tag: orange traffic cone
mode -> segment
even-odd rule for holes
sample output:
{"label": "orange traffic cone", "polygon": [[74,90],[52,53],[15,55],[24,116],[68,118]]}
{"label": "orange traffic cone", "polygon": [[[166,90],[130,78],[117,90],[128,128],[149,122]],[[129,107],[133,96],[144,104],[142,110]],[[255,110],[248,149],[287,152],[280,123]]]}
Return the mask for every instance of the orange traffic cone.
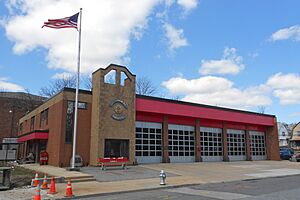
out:
{"label": "orange traffic cone", "polygon": [[34,187],[37,187],[39,185],[38,174],[36,171],[35,178],[33,184]]}
{"label": "orange traffic cone", "polygon": [[35,190],[34,196],[34,200],[41,200],[40,189],[40,185],[38,184],[36,189]]}
{"label": "orange traffic cone", "polygon": [[57,193],[56,190],[54,177],[52,176],[50,187],[50,191],[49,189],[48,194],[56,194]]}
{"label": "orange traffic cone", "polygon": [[41,189],[44,190],[45,189],[49,189],[48,186],[47,180],[47,176],[45,173],[44,177]]}
{"label": "orange traffic cone", "polygon": [[74,197],[73,193],[72,192],[72,188],[70,179],[69,178],[66,190],[66,194],[65,197]]}

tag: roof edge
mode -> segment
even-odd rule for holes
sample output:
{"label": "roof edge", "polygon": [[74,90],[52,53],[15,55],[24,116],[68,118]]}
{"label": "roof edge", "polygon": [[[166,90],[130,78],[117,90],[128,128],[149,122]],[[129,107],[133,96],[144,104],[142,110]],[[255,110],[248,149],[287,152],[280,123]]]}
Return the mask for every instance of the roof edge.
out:
{"label": "roof edge", "polygon": [[149,96],[137,94],[136,95],[137,98],[148,99],[160,101],[172,103],[176,103],[178,104],[194,106],[203,107],[209,108],[222,110],[229,111],[244,113],[257,115],[262,116],[266,116],[276,118],[276,115],[266,114],[249,111],[236,109],[223,107],[215,106],[208,105],[195,103],[183,101],[177,100],[168,99],[159,97]]}

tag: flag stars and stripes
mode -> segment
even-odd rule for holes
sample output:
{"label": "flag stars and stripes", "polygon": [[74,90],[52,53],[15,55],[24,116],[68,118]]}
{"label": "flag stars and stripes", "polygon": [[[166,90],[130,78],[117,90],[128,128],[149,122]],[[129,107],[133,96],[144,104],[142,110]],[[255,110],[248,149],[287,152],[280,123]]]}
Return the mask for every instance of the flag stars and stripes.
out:
{"label": "flag stars and stripes", "polygon": [[58,29],[63,28],[78,28],[78,17],[79,13],[76,13],[76,14],[69,17],[67,17],[59,19],[48,19],[48,20],[46,23],[45,21],[43,27],[41,28],[46,27]]}

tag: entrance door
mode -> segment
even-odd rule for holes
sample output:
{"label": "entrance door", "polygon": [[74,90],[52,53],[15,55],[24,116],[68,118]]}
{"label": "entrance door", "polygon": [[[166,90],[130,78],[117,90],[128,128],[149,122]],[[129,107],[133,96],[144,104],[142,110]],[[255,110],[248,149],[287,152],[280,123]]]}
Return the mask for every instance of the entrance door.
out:
{"label": "entrance door", "polygon": [[265,136],[264,132],[253,131],[249,131],[250,135],[251,152],[252,160],[266,160],[266,156],[265,141]]}
{"label": "entrance door", "polygon": [[129,140],[117,139],[105,139],[105,152],[104,156],[107,157],[127,157],[129,160]]}

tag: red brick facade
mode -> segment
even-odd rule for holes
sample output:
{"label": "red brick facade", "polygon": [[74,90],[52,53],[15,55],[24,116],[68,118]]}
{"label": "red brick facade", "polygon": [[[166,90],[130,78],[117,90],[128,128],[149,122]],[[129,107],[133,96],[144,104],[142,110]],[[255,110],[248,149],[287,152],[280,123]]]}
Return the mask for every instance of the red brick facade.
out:
{"label": "red brick facade", "polygon": [[[96,165],[98,156],[103,157],[105,154],[105,140],[129,140],[129,159],[131,163],[136,163],[136,141],[135,122],[153,122],[157,124],[161,124],[161,162],[170,163],[170,154],[171,150],[169,128],[170,125],[185,125],[193,128],[195,136],[192,142],[194,145],[193,155],[196,162],[203,161],[201,149],[201,134],[200,127],[208,127],[220,130],[222,149],[222,161],[230,161],[229,151],[230,147],[228,143],[231,138],[227,139],[229,129],[239,130],[244,133],[244,160],[251,160],[262,155],[253,153],[251,148],[258,148],[252,145],[253,141],[258,140],[263,141],[263,148],[266,153],[263,159],[280,160],[276,118],[274,115],[268,115],[250,112],[191,103],[138,95],[135,96],[134,92],[135,76],[130,73],[126,68],[113,65],[104,70],[96,71],[93,75],[93,92],[85,91],[80,91],[79,96],[79,102],[85,102],[86,108],[79,109],[78,118],[78,125],[76,153],[82,156],[85,165]],[[21,147],[21,151],[24,157],[32,150],[36,155],[44,148],[49,152],[49,165],[65,167],[69,165],[72,153],[72,140],[68,137],[70,126],[70,115],[71,109],[70,102],[74,101],[75,97],[75,90],[66,88],[65,89],[31,112],[19,120],[19,124],[22,124],[22,129],[18,136],[21,140],[26,137],[28,138]],[[117,84],[101,85],[104,80],[104,76],[108,73],[110,69],[116,70],[117,74],[124,70],[132,82],[129,84],[128,79],[123,86],[119,86],[120,80],[120,75],[117,75]],[[110,106],[111,102],[120,102],[126,104],[125,109],[115,110]],[[125,118],[120,120],[115,120],[112,115],[119,112],[127,115]],[[38,133],[43,133],[48,138],[38,136]],[[47,113],[47,122],[44,114]],[[73,126],[71,126],[71,132],[73,132]],[[36,162],[39,159],[37,155]]]}

